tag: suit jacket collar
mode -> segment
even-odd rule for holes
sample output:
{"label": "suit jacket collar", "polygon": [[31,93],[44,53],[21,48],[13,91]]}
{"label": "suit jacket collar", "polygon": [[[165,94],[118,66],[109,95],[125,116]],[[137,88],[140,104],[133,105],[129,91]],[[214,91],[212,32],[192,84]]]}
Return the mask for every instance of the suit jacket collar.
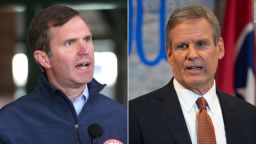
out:
{"label": "suit jacket collar", "polygon": [[160,103],[160,104],[157,105],[157,107],[161,115],[163,120],[166,124],[170,132],[173,136],[177,143],[184,144],[190,144],[192,143],[190,137],[186,124],[182,111],[178,98],[173,85],[173,78],[167,85],[160,89],[162,89],[161,95],[160,95],[157,97]]}
{"label": "suit jacket collar", "polygon": [[[161,88],[161,93],[157,98],[159,103],[157,106],[163,120],[166,124],[170,132],[173,136],[175,139],[177,143],[184,144],[190,144],[192,143],[190,137],[182,111],[176,92],[173,85],[173,78],[168,84]],[[237,108],[236,107],[231,100],[226,98],[230,97],[217,89],[217,96],[218,96],[221,107],[225,127],[226,137],[227,144],[234,144],[243,143],[242,139],[243,135],[242,135],[240,130],[242,129],[240,123],[241,123],[240,119],[241,115],[234,113],[234,108]]]}

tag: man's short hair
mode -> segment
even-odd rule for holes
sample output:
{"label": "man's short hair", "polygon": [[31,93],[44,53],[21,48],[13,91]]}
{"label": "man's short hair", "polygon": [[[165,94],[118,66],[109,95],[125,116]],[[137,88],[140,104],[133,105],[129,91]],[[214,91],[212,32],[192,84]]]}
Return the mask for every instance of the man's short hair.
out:
{"label": "man's short hair", "polygon": [[171,48],[171,38],[169,34],[170,30],[174,28],[177,25],[187,20],[203,18],[207,20],[211,26],[213,30],[213,39],[215,46],[219,40],[221,33],[220,26],[218,20],[214,14],[208,9],[202,6],[197,5],[193,4],[194,5],[187,5],[183,7],[176,9],[169,18],[166,28],[166,43],[167,47]]}
{"label": "man's short hair", "polygon": [[53,5],[43,10],[35,17],[33,19],[28,29],[28,33],[27,38],[28,44],[33,54],[35,50],[41,50],[47,52],[49,55],[50,51],[50,35],[49,31],[50,27],[62,26],[63,25],[68,21],[75,16],[79,15],[81,14],[77,11],[69,7],[65,6],[57,5]]}

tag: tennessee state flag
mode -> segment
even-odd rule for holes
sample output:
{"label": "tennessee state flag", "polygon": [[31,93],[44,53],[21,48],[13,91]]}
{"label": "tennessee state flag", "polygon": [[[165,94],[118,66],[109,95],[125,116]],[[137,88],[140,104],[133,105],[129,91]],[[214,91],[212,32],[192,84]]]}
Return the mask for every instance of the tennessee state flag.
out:
{"label": "tennessee state flag", "polygon": [[217,74],[217,86],[223,91],[229,94],[237,96],[247,101],[252,104],[256,105],[256,52],[254,40],[253,10],[253,0],[227,0],[224,19],[224,23],[222,29],[222,35],[224,40],[225,50],[225,54],[224,58],[220,61],[218,70]]}

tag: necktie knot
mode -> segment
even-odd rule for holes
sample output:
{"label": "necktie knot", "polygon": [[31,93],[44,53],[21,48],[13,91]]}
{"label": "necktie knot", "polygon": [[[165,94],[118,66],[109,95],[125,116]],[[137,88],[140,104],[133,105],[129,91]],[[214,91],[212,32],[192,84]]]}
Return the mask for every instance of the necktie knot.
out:
{"label": "necktie knot", "polygon": [[199,109],[201,110],[202,109],[206,109],[207,103],[206,99],[203,97],[201,97],[197,99],[196,103]]}

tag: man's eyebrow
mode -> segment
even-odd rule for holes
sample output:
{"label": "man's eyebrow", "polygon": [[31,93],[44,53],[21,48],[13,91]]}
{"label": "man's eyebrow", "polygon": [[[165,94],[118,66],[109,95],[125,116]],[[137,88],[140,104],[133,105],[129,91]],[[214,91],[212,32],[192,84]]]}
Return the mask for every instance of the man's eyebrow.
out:
{"label": "man's eyebrow", "polygon": [[77,38],[68,38],[64,40],[63,43],[69,42],[73,42],[77,40]]}
{"label": "man's eyebrow", "polygon": [[83,37],[87,39],[88,38],[92,38],[92,35],[86,35]]}
{"label": "man's eyebrow", "polygon": [[176,42],[175,45],[176,46],[184,44],[188,44],[190,42],[183,41],[179,41],[181,42]]}

